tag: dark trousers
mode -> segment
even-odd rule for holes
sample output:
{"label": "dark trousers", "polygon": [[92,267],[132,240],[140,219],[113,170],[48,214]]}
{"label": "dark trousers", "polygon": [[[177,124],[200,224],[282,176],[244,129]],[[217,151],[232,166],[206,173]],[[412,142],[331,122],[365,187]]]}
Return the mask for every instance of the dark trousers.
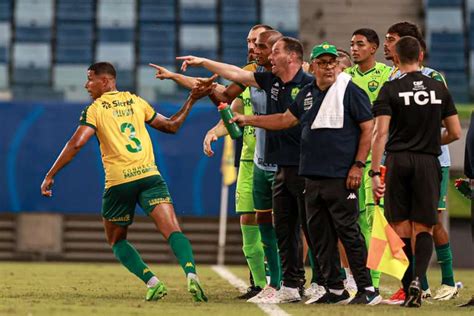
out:
{"label": "dark trousers", "polygon": [[[308,242],[310,249],[312,249],[311,241],[309,240],[304,199],[305,182],[304,178],[298,175],[298,167],[279,167],[275,175],[273,191],[273,211],[275,231],[277,237],[282,269],[282,278],[284,286],[295,288],[305,284],[304,258],[302,256],[301,228],[302,228]],[[315,260],[316,269],[319,270],[318,260]],[[316,273],[320,277],[321,273]]]}
{"label": "dark trousers", "polygon": [[308,225],[311,241],[317,252],[317,255],[322,273],[327,282],[327,286],[331,289],[343,289],[344,285],[340,271],[340,259],[337,244],[339,238],[344,246],[353,275],[359,290],[372,285],[369,271],[366,267],[367,251],[364,238],[361,233],[358,221],[359,214],[357,192],[353,190],[346,189],[345,179],[320,179],[314,180],[306,179],[306,188],[305,199]]}

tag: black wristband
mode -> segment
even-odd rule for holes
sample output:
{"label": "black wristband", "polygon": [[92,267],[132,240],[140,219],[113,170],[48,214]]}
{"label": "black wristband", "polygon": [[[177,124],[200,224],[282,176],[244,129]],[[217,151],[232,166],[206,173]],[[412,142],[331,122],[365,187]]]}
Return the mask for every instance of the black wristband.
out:
{"label": "black wristband", "polygon": [[365,168],[366,166],[365,162],[358,160],[357,159],[354,163],[355,166],[359,168]]}
{"label": "black wristband", "polygon": [[370,178],[371,177],[380,176],[381,174],[381,172],[379,171],[369,170],[368,174]]}

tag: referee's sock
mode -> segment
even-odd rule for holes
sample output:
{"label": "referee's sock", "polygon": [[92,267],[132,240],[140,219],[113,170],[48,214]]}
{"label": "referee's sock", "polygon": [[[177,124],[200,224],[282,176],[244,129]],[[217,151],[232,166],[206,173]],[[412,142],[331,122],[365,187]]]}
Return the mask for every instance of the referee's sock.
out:
{"label": "referee's sock", "polygon": [[413,267],[414,263],[412,250],[411,243],[411,238],[402,238],[402,239],[405,244],[404,248],[403,246],[403,251],[404,251],[409,261],[409,265],[401,281],[402,281],[403,288],[406,294],[408,293],[408,289],[412,280],[413,280]]}
{"label": "referee's sock", "polygon": [[136,249],[126,240],[120,240],[112,246],[113,252],[115,256],[120,262],[124,266],[131,272],[139,278],[145,283],[146,283],[155,276],[148,267],[143,261],[140,255]]}
{"label": "referee's sock", "polygon": [[421,280],[426,274],[429,264],[433,250],[433,240],[432,235],[427,232],[421,232],[416,235],[415,248],[415,254],[416,260],[415,271],[414,276],[419,278]]}

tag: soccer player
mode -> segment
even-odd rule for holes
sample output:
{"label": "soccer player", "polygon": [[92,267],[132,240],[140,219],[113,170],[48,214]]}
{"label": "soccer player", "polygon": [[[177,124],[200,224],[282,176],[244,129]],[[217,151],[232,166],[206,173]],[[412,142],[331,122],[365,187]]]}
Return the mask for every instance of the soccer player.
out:
{"label": "soccer player", "polygon": [[[442,222],[441,212],[446,211],[446,204],[447,188],[449,180],[450,155],[448,145],[441,146],[442,153],[438,158],[442,168],[441,194],[438,203],[438,223],[434,226],[433,236],[438,263],[440,264],[442,277],[441,286],[434,295],[434,299],[439,300],[448,300],[458,295],[458,290],[455,285],[452,261],[452,252],[450,247],[448,234]],[[394,64],[390,76],[390,80],[400,77],[401,73],[396,62],[393,57],[395,53],[395,44],[402,36],[413,36],[420,42],[422,49],[421,62],[426,50],[426,46],[420,31],[416,25],[408,22],[400,22],[393,25],[388,29],[384,44],[384,52],[386,60],[392,60]],[[439,81],[447,85],[443,76],[434,69],[420,65],[420,69],[422,74]],[[429,288],[427,277],[425,275],[421,280],[423,293],[421,298],[427,298],[431,297],[431,292]],[[389,302],[398,304],[404,302],[404,295],[403,290],[399,290],[392,298]]]}
{"label": "soccer player", "polygon": [[[300,250],[301,241],[300,234],[300,226],[302,226],[306,236],[308,236],[304,205],[304,178],[298,176],[300,128],[296,125],[294,128],[281,132],[267,133],[266,141],[265,162],[278,165],[273,190],[273,208],[274,222],[282,264],[283,280],[281,288],[276,295],[260,302],[271,303],[279,303],[292,302],[301,300],[299,289],[302,284],[302,254]],[[191,56],[177,57],[183,61],[182,70],[186,70],[187,66],[201,66],[230,80],[240,82],[245,85],[265,89],[267,100],[267,114],[284,112],[294,99],[302,87],[313,80],[312,76],[305,74],[302,68],[303,47],[298,40],[284,36],[273,45],[270,60],[272,65],[271,72],[255,73],[243,70],[237,67],[203,58]]]}
{"label": "soccer player", "polygon": [[[419,62],[422,51],[418,40],[410,36],[400,38],[395,47],[396,51],[395,59],[402,74],[398,79],[386,83],[380,92],[373,109],[376,119],[376,128],[373,143],[373,155],[372,168],[369,174],[372,178],[374,195],[377,199],[384,196],[386,186],[385,202],[385,213],[388,221],[405,243],[404,250],[410,261],[410,266],[402,280],[406,298],[402,305],[406,307],[420,307],[422,291],[420,281],[426,273],[433,248],[433,227],[437,222],[437,206],[439,198],[441,179],[440,165],[437,158],[441,152],[441,144],[447,144],[459,138],[461,129],[456,110],[450,94],[443,83],[422,74],[419,70]],[[384,150],[388,153],[385,163],[387,167],[386,184],[380,182],[380,166]],[[441,121],[446,128],[441,136]],[[416,258],[416,265],[413,264],[413,253]]]}
{"label": "soccer player", "polygon": [[194,301],[208,301],[197,276],[191,244],[180,229],[168,189],[156,166],[150,137],[144,123],[160,131],[173,134],[178,131],[196,101],[210,91],[205,91],[198,94],[192,91],[182,108],[171,117],[167,118],[156,112],[146,101],[135,95],[128,92],[116,91],[116,71],[112,64],[105,62],[100,62],[91,65],[88,69],[85,87],[94,101],[82,113],[78,128],[66,145],[46,175],[41,185],[41,195],[51,197],[54,178],[60,170],[68,164],[88,141],[95,135],[99,141],[106,178],[102,204],[102,216],[107,239],[112,248],[114,254],[121,264],[143,281],[147,286],[146,301],[159,300],[168,293],[165,286],[143,261],[139,253],[127,239],[128,226],[132,224],[137,203],[152,220],[157,228],[168,242],[184,271],[187,277],[188,291],[192,294]]}
{"label": "soccer player", "polygon": [[[345,70],[352,78],[352,81],[367,93],[371,104],[374,102],[383,84],[387,81],[390,74],[391,68],[384,64],[376,61],[375,56],[377,50],[379,46],[379,38],[377,34],[373,29],[363,28],[353,32],[351,40],[351,54],[355,65]],[[369,151],[362,179],[362,184],[359,190],[359,207],[360,209],[359,222],[360,227],[365,239],[366,246],[369,248],[371,236],[375,206],[372,190],[371,180],[368,175],[371,165],[371,155]],[[378,291],[380,280],[380,271],[370,270],[373,285]]]}

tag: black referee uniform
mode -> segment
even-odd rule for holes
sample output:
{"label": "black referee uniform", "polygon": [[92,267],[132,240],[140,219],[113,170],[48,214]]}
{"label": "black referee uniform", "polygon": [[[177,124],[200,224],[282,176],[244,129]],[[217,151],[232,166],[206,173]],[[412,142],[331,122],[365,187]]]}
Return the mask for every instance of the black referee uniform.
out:
{"label": "black referee uniform", "polygon": [[[385,199],[385,214],[388,221],[392,223],[406,221],[423,224],[429,227],[437,224],[437,210],[440,191],[441,169],[438,157],[441,153],[441,121],[447,117],[457,114],[451,95],[442,82],[425,76],[419,71],[407,73],[395,80],[385,83],[374,103],[373,112],[375,116],[391,116],[390,120],[388,141],[385,146],[386,156],[385,164],[387,168]],[[415,238],[415,250],[411,247],[412,239],[405,236],[401,239],[405,242],[404,251],[410,261],[410,266],[402,280],[403,285],[408,301],[406,306],[419,306],[421,294],[419,289],[409,294],[412,280],[421,279],[425,275],[433,249],[433,243],[432,236],[427,232],[420,232],[411,238]],[[415,282],[412,287],[416,290],[420,286]],[[416,265],[413,264],[413,253],[416,257]]]}

